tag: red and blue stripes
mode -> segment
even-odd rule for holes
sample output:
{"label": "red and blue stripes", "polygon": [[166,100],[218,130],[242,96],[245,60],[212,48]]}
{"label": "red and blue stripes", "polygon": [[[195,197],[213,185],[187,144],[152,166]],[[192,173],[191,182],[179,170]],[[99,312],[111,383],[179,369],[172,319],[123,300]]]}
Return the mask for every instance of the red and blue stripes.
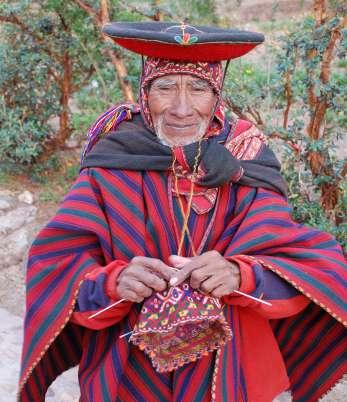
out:
{"label": "red and blue stripes", "polygon": [[[144,354],[129,344],[125,338],[119,339],[120,334],[131,331],[136,321],[139,306],[133,306],[126,318],[103,330],[95,331],[72,324],[70,318],[74,310],[77,296],[89,273],[116,260],[128,261],[135,255],[146,255],[167,261],[168,256],[177,252],[179,230],[182,220],[173,213],[177,208],[177,199],[171,199],[167,186],[168,172],[137,172],[95,168],[83,171],[52,221],[40,232],[31,249],[27,274],[28,292],[19,401],[43,401],[47,387],[61,371],[80,363],[81,401],[145,401],[209,401],[214,394],[217,401],[258,402],[254,397],[255,386],[249,364],[244,364],[245,344],[252,345],[252,339],[247,339],[247,317],[253,317],[271,337],[272,332],[267,319],[257,314],[252,306],[226,305],[224,311],[234,333],[232,340],[219,352],[219,356],[212,355],[183,367],[172,374],[157,374]],[[233,185],[220,187],[218,191],[217,210],[208,214],[192,215],[189,220],[189,226],[196,249],[203,240],[203,251],[215,249],[226,257],[247,258],[254,269],[256,281],[270,300],[284,302],[297,295],[278,288],[277,292],[266,291],[265,280],[270,275],[256,271],[263,269],[274,272],[312,301],[301,313],[279,320],[270,320],[287,368],[291,389],[297,402],[314,402],[335,383],[346,369],[346,333],[342,323],[346,323],[346,271],[340,248],[329,235],[297,224],[291,219],[290,210],[284,198],[270,191]],[[191,255],[188,242],[184,246],[185,255]]]}

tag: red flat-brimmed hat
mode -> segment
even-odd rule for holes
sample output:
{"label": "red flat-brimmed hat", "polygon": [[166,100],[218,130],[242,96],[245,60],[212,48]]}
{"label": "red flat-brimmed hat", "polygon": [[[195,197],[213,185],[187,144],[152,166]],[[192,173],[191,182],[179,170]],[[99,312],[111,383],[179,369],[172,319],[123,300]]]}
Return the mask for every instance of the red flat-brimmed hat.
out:
{"label": "red flat-brimmed hat", "polygon": [[163,22],[112,22],[104,25],[102,31],[114,41],[121,46],[136,53],[146,56],[171,60],[213,62],[233,59],[242,56],[264,41],[264,35],[257,33],[248,31],[225,29],[214,27],[198,26],[194,26],[187,23]]}

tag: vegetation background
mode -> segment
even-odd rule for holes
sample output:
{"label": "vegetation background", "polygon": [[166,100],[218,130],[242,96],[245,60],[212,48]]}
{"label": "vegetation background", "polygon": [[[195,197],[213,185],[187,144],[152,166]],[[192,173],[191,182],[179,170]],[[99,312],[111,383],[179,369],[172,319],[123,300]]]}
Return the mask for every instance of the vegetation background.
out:
{"label": "vegetation background", "polygon": [[231,114],[250,120],[266,133],[272,146],[280,156],[284,173],[289,185],[289,200],[293,207],[294,217],[300,222],[320,228],[333,234],[343,246],[347,246],[346,202],[347,198],[345,148],[346,144],[343,140],[347,120],[345,112],[346,98],[347,4],[342,0],[281,1],[257,0],[147,0],[139,1],[98,0],[8,0],[0,2],[0,187],[14,189],[24,185],[36,194],[46,215],[51,217],[57,204],[78,173],[80,151],[89,127],[98,115],[113,104],[125,99],[133,102],[136,98],[140,68],[140,58],[117,47],[100,33],[100,27],[107,21],[141,20],[188,21],[193,24],[209,24],[264,32],[267,38],[265,45],[246,56],[231,63],[227,75],[224,95]]}

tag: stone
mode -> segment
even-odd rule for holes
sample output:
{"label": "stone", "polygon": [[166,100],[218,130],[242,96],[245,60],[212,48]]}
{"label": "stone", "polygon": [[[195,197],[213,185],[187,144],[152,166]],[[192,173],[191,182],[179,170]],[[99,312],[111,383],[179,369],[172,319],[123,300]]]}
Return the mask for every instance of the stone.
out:
{"label": "stone", "polygon": [[22,340],[22,318],[9,313],[9,312],[2,308],[0,308],[0,320],[1,324],[0,331],[0,351],[1,355],[0,364],[0,402],[8,402],[16,400],[17,385],[19,372],[20,357]]}
{"label": "stone", "polygon": [[32,193],[30,191],[26,190],[25,191],[21,193],[18,197],[18,200],[26,204],[32,205],[34,201],[34,197]]}
{"label": "stone", "polygon": [[3,212],[11,208],[12,207],[13,208],[15,200],[15,194],[8,190],[0,190],[0,217],[3,213]]}
{"label": "stone", "polygon": [[11,206],[11,204],[7,201],[3,199],[0,199],[0,211],[3,211],[9,209]]}
{"label": "stone", "polygon": [[282,393],[273,400],[273,402],[291,402],[292,400],[291,394],[288,392],[284,392]]}
{"label": "stone", "polygon": [[22,261],[29,246],[28,231],[25,227],[21,228],[4,237],[0,245],[0,268],[16,264]]}
{"label": "stone", "polygon": [[11,198],[15,195],[14,194],[12,191],[8,190],[0,190],[0,198]]}
{"label": "stone", "polygon": [[[6,309],[0,307],[0,353],[1,357],[0,362],[0,402],[10,402],[16,400],[22,342],[22,329],[23,321],[22,317],[9,313]],[[79,402],[79,390],[77,376],[77,368],[69,370],[62,375],[58,377],[49,389],[45,400],[51,402]]]}
{"label": "stone", "polygon": [[78,402],[80,395],[78,381],[77,367],[65,372],[55,380],[48,390],[46,398],[46,402]]}
{"label": "stone", "polygon": [[[22,316],[25,310],[25,270],[22,262],[8,266],[4,269],[0,270],[1,279],[0,284],[0,308],[6,308],[10,312],[17,315]],[[1,345],[1,339],[0,342]]]}
{"label": "stone", "polygon": [[24,206],[22,207],[18,207],[13,210],[9,211],[1,217],[0,222],[0,235],[5,235],[19,229],[24,225],[32,221],[35,217],[38,209],[34,206]]}

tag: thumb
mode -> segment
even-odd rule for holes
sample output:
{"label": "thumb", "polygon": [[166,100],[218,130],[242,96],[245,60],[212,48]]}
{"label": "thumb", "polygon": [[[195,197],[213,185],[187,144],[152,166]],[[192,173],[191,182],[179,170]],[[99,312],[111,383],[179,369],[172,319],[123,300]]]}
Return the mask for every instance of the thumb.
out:
{"label": "thumb", "polygon": [[175,259],[177,257],[177,263],[181,263],[180,264],[181,269],[172,277],[171,278],[169,282],[170,286],[174,286],[178,285],[184,281],[185,279],[189,277],[191,273],[195,268],[194,263],[192,263],[192,259],[186,258],[185,257],[174,256]]}
{"label": "thumb", "polygon": [[171,255],[169,258],[169,263],[173,266],[177,268],[181,268],[188,263],[191,262],[191,259],[189,258],[176,255]]}

